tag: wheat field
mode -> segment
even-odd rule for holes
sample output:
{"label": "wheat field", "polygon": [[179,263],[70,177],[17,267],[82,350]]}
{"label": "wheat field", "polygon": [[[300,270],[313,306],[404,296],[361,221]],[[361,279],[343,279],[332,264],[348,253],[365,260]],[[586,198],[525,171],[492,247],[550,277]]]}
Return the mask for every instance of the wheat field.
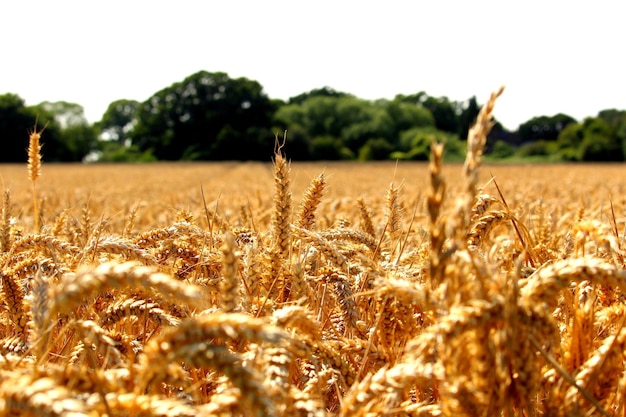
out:
{"label": "wheat field", "polygon": [[465,164],[442,164],[443,145],[433,145],[430,163],[289,163],[288,149],[277,148],[272,163],[154,164],[150,165],[52,165],[38,159],[41,150],[31,142],[28,165],[0,165],[0,178],[4,192],[0,230],[2,303],[0,311],[0,409],[2,415],[51,416],[549,416],[626,415],[624,296],[626,277],[623,248],[625,224],[624,167],[620,165],[482,165],[481,156],[497,94],[493,95],[469,135]]}

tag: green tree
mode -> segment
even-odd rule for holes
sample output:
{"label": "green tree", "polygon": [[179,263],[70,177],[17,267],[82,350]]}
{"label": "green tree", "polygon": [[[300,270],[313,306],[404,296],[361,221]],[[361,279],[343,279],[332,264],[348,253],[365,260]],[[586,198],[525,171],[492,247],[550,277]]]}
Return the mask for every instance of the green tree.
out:
{"label": "green tree", "polygon": [[489,155],[490,158],[495,159],[503,159],[511,157],[515,154],[515,147],[506,142],[501,140],[497,140],[494,144],[491,152]]}
{"label": "green tree", "polygon": [[451,133],[459,133],[460,129],[460,118],[463,108],[461,103],[451,101],[446,97],[435,97],[427,95],[424,91],[410,95],[397,95],[394,101],[414,104],[423,108],[429,111],[434,122],[434,126],[439,130]]}
{"label": "green tree", "polygon": [[568,125],[560,134],[557,141],[559,152],[562,159],[576,161],[624,161],[624,156],[622,146],[622,140],[616,135],[615,131],[608,122],[599,117],[588,117],[581,123],[573,123]]}
{"label": "green tree", "polygon": [[97,127],[102,138],[106,140],[112,140],[126,146],[130,140],[130,133],[137,122],[137,113],[140,103],[135,100],[121,99],[110,103],[101,120],[97,123]]}
{"label": "green tree", "polygon": [[393,135],[394,131],[393,126],[393,122],[387,111],[385,102],[372,102],[365,100],[349,97],[342,97],[337,100],[336,115],[337,118],[336,123],[339,129],[340,135],[343,142],[350,150],[356,154],[359,150],[368,140],[376,138],[381,138],[389,142],[395,141]]}
{"label": "green tree", "polygon": [[350,94],[334,90],[333,88],[328,86],[324,86],[324,87],[312,90],[292,97],[288,99],[288,104],[302,104],[307,100],[312,97],[333,97],[335,98],[352,96]]}
{"label": "green tree", "polygon": [[59,127],[59,141],[52,146],[48,145],[48,156],[49,160],[67,161],[82,161],[90,152],[95,151],[98,147],[97,135],[96,130],[87,120],[84,114],[84,108],[79,104],[62,101],[52,102],[45,101],[34,107],[40,112],[51,116]]}
{"label": "green tree", "polygon": [[395,99],[386,104],[386,110],[390,118],[393,143],[397,143],[402,132],[413,128],[435,126],[436,122],[431,111],[418,104],[410,102]]}
{"label": "green tree", "polygon": [[151,162],[156,161],[156,159],[149,150],[141,152],[135,145],[123,145],[118,142],[109,140],[101,142],[101,148],[97,157],[97,162]]}
{"label": "green tree", "polygon": [[279,126],[278,131],[291,130],[293,126],[299,126],[308,133],[308,130],[306,114],[304,106],[300,104],[287,104],[280,106],[274,114],[273,119],[273,125]]}
{"label": "green tree", "polygon": [[[274,116],[274,124],[282,130],[293,131],[298,131],[301,139],[311,143],[310,150],[325,149],[329,138],[335,138],[338,142],[337,146],[331,147],[337,155],[337,149],[342,149],[341,158],[349,154],[357,154],[359,150],[370,138],[383,138],[388,141],[393,141],[393,121],[387,111],[387,102],[373,102],[346,95],[331,96],[323,94],[310,96],[298,104],[290,104],[280,107]],[[310,155],[315,160],[320,152],[316,151]],[[332,159],[327,156],[329,152],[325,151],[323,159]]]}
{"label": "green tree", "polygon": [[354,154],[350,150],[343,146],[340,139],[330,136],[319,136],[312,139],[309,150],[312,160],[337,160],[350,159],[354,158]]}
{"label": "green tree", "polygon": [[271,154],[275,137],[271,131],[271,116],[275,110],[271,102],[258,82],[244,78],[233,79],[223,72],[210,73],[205,71],[201,71],[158,92],[140,105],[137,114],[137,124],[133,130],[131,140],[142,151],[151,149],[154,155],[161,160],[177,160],[182,158],[201,159],[227,159],[242,160],[267,159]]}
{"label": "green tree", "polygon": [[607,109],[599,112],[598,117],[608,123],[611,128],[616,139],[621,145],[623,157],[626,161],[626,110]]}
{"label": "green tree", "polygon": [[41,137],[42,151],[46,161],[64,160],[58,156],[62,153],[62,145],[60,134],[60,128],[53,115],[44,109],[36,106],[26,107],[24,100],[14,93],[0,94],[0,140],[2,140],[2,151],[0,155],[0,162],[27,162],[28,132],[34,129],[41,130],[45,125],[45,130]]}
{"label": "green tree", "polygon": [[293,160],[307,160],[311,159],[309,146],[312,139],[307,128],[305,126],[305,117],[304,106],[297,104],[284,104],[277,109],[273,118],[274,133],[279,134],[286,131],[286,151]]}
{"label": "green tree", "polygon": [[534,117],[521,124],[517,130],[522,142],[529,142],[539,140],[545,140],[552,141],[556,140],[561,132],[569,125],[577,122],[574,118],[562,113],[560,113],[553,116],[542,116]]}
{"label": "green tree", "polygon": [[463,160],[465,152],[465,144],[459,140],[457,135],[441,131],[433,127],[418,127],[406,131],[401,134],[398,146],[399,150],[391,153],[391,158],[402,160],[428,160],[430,155],[430,147],[433,142],[445,143],[445,159],[455,161]]}
{"label": "green tree", "polygon": [[459,116],[459,127],[458,134],[461,140],[467,140],[467,136],[470,128],[475,122],[480,110],[480,106],[478,104],[475,96],[472,96],[463,107],[461,112]]}
{"label": "green tree", "polygon": [[545,160],[564,159],[559,155],[558,144],[553,141],[539,140],[525,143],[518,148],[515,152],[515,156],[522,158],[533,157],[542,157],[539,159]]}
{"label": "green tree", "polygon": [[[297,125],[292,125],[286,133],[286,137],[285,150],[292,160],[302,161],[311,159],[310,150],[310,140],[306,131],[302,126],[295,124]],[[281,130],[279,129],[273,129],[278,135]]]}
{"label": "green tree", "polygon": [[308,99],[302,103],[303,121],[302,125],[308,132],[310,137],[327,136],[333,136],[339,138],[341,135],[342,122],[338,120],[337,112],[338,98],[334,97],[320,96],[315,96]]}
{"label": "green tree", "polygon": [[605,109],[598,113],[598,117],[608,123],[612,128],[617,129],[625,124],[626,124],[626,110],[609,109]]}
{"label": "green tree", "polygon": [[599,118],[586,118],[583,124],[584,137],[581,146],[581,159],[584,161],[596,161],[600,162],[611,161],[624,161],[621,141],[618,139],[610,125],[605,120]]}
{"label": "green tree", "polygon": [[568,125],[561,131],[557,139],[558,151],[561,158],[566,161],[577,161],[581,160],[581,146],[584,139],[584,131],[582,123],[575,122]]}
{"label": "green tree", "polygon": [[373,138],[368,140],[359,150],[358,157],[359,161],[380,160],[387,160],[394,149],[393,145],[383,138]]}
{"label": "green tree", "polygon": [[36,114],[27,108],[23,100],[18,96],[14,94],[4,94],[0,96],[0,138],[2,141],[2,151],[0,154],[0,162],[22,162],[26,160],[26,154],[25,150],[28,145],[28,130],[33,128]]}

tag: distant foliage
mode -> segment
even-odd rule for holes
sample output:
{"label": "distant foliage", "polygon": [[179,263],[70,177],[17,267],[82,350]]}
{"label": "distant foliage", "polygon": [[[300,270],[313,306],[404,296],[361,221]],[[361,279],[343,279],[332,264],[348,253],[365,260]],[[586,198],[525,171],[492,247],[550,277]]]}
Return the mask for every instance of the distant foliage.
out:
{"label": "distant foliage", "polygon": [[41,144],[46,149],[46,161],[80,161],[97,148],[98,144],[95,129],[85,118],[82,106],[74,103],[62,102],[45,102],[32,106],[27,106],[22,98],[14,94],[0,95],[0,137],[3,142],[3,150],[0,156],[0,162],[25,162],[27,157],[25,149],[28,145],[28,131],[45,129],[41,137]]}
{"label": "distant foliage", "polygon": [[137,124],[130,135],[131,143],[137,146],[140,151],[151,151],[159,160],[200,159],[266,159],[267,155],[271,155],[274,139],[270,128],[272,115],[275,109],[259,83],[245,78],[232,79],[225,73],[212,73],[201,71],[158,92],[140,105],[137,111]]}
{"label": "distant foliage", "polygon": [[460,141],[457,135],[448,133],[438,130],[433,127],[418,127],[402,132],[399,143],[399,150],[394,152],[390,155],[392,159],[405,160],[418,160],[425,161],[429,159],[430,155],[430,148],[433,143],[445,143],[445,160],[458,160],[462,159],[465,152],[465,144]]}
{"label": "distant foliage", "polygon": [[109,105],[102,118],[96,125],[103,139],[116,141],[123,145],[130,141],[130,134],[137,123],[137,114],[140,103],[134,100],[121,99],[113,102]]}
{"label": "distant foliage", "polygon": [[360,149],[358,159],[362,161],[377,160],[384,160],[389,159],[390,155],[394,149],[393,145],[383,138],[372,138],[367,141]]}
{"label": "distant foliage", "polygon": [[[0,162],[23,162],[27,131],[38,121],[37,129],[47,126],[41,142],[47,147],[47,161],[249,160],[265,160],[273,152],[275,137],[287,134],[285,144],[292,160],[376,160],[381,159],[426,160],[433,140],[446,142],[445,159],[461,160],[469,131],[482,106],[474,96],[461,100],[432,96],[423,91],[397,95],[392,99],[366,100],[328,86],[312,89],[285,100],[268,98],[260,82],[243,77],[231,78],[227,73],[200,71],[155,93],[143,102],[122,98],[111,102],[101,119],[92,125],[85,118],[81,105],[64,102],[45,102],[29,106],[16,94],[0,95],[0,137],[6,143]],[[525,159],[552,161],[624,161],[626,157],[626,110],[604,109],[595,116],[579,121],[566,114],[541,115],[530,118],[512,132],[496,121],[486,140],[485,152],[490,160]]]}
{"label": "distant foliage", "polygon": [[563,131],[570,123],[576,123],[576,119],[564,114],[560,113],[553,116],[543,116],[535,117],[521,124],[518,129],[518,133],[524,142],[543,140],[553,141],[557,139],[561,131]]}
{"label": "distant foliage", "polygon": [[574,123],[567,126],[560,134],[557,141],[559,148],[559,152],[564,160],[581,161],[607,162],[611,161],[615,162],[624,161],[624,157],[626,152],[625,141],[626,112],[622,112],[621,116],[614,119],[610,118],[605,119],[601,117],[587,118],[581,123]]}

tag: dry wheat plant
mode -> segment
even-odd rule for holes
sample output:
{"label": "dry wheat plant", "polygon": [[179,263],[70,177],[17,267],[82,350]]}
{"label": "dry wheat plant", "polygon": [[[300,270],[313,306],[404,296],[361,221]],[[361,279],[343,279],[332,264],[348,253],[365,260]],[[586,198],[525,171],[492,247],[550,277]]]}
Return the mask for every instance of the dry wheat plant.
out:
{"label": "dry wheat plant", "polygon": [[[469,133],[466,163],[443,168],[443,144],[433,144],[423,187],[414,193],[406,179],[355,198],[331,196],[333,176],[323,172],[313,175],[307,189],[294,191],[292,167],[283,149],[278,145],[271,168],[273,193],[240,192],[239,199],[206,198],[210,191],[202,187],[200,197],[177,196],[190,204],[174,211],[175,197],[146,205],[113,206],[119,194],[56,197],[45,194],[38,131],[31,132],[28,173],[33,189],[4,191],[0,232],[2,303],[0,313],[0,409],[2,415],[51,416],[550,416],[626,415],[625,327],[623,225],[608,194],[602,205],[560,196],[545,201],[519,180],[513,190],[500,178],[481,171],[482,154],[499,91],[492,94]],[[115,188],[124,188],[124,179],[117,179]],[[228,186],[227,174],[217,179]]]}

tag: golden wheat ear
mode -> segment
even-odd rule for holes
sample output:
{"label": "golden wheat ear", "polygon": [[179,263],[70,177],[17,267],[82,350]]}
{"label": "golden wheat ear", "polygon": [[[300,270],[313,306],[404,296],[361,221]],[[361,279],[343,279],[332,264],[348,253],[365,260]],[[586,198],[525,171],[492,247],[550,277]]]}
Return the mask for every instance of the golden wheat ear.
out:
{"label": "golden wheat ear", "polygon": [[3,196],[2,215],[0,222],[0,252],[4,253],[10,249],[11,243],[11,206],[10,191],[6,189]]}
{"label": "golden wheat ear", "polygon": [[277,297],[275,293],[280,292],[283,299],[288,298],[288,294],[282,292],[286,288],[279,279],[285,272],[291,245],[291,231],[290,226],[291,222],[292,198],[290,187],[290,164],[282,151],[283,144],[277,146],[274,157],[274,182],[275,186],[274,203],[274,211],[272,220],[273,244],[273,249],[271,253],[271,273],[272,279],[277,285],[273,286],[274,290],[270,294],[272,298]]}
{"label": "golden wheat ear", "polygon": [[323,173],[320,174],[312,180],[310,185],[306,192],[302,202],[296,223],[297,226],[303,229],[311,230],[315,223],[315,212],[321,201],[326,184],[326,179]]}
{"label": "golden wheat ear", "polygon": [[41,160],[42,160],[40,139],[43,132],[45,128],[37,132],[35,121],[35,125],[32,131],[29,132],[28,162],[28,175],[30,181],[34,182],[40,177],[41,173]]}
{"label": "golden wheat ear", "polygon": [[237,247],[234,235],[228,231],[224,236],[224,242],[221,248],[222,254],[222,279],[220,282],[220,291],[221,307],[224,312],[234,312],[238,307],[240,299],[239,292],[238,267],[239,263],[238,255],[236,251]]}
{"label": "golden wheat ear", "polygon": [[438,285],[442,278],[443,268],[441,264],[441,254],[445,238],[445,220],[440,218],[441,211],[444,199],[446,188],[446,183],[443,176],[442,164],[444,148],[444,144],[434,143],[431,146],[431,153],[429,166],[430,178],[430,189],[427,198],[427,209],[430,221],[430,278],[433,285]]}
{"label": "golden wheat ear", "polygon": [[488,135],[494,125],[492,116],[497,98],[501,96],[504,91],[504,86],[501,86],[498,90],[492,93],[486,105],[482,107],[475,122],[469,129],[467,139],[467,150],[466,159],[464,164],[463,171],[466,182],[466,189],[471,198],[470,205],[476,194],[476,187],[478,179],[478,170],[482,162],[482,158]]}
{"label": "golden wheat ear", "polygon": [[39,232],[39,216],[37,204],[36,187],[36,181],[41,175],[41,164],[42,160],[40,139],[45,127],[38,131],[37,130],[37,121],[35,121],[35,125],[32,131],[29,132],[28,163],[28,177],[32,184],[33,202],[33,212],[35,231]]}

